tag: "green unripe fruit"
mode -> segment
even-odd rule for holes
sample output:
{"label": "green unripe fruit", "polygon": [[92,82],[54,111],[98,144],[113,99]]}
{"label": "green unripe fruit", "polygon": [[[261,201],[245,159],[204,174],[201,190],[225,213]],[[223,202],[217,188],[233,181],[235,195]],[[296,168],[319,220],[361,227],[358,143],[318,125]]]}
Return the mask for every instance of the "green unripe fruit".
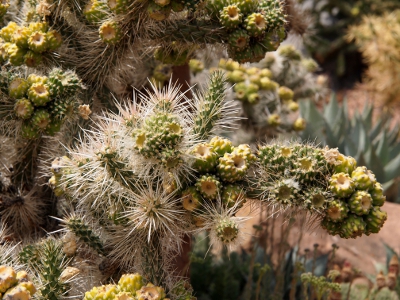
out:
{"label": "green unripe fruit", "polygon": [[239,230],[239,228],[236,222],[228,218],[224,218],[220,220],[219,220],[215,228],[217,238],[222,242],[227,244],[231,242],[235,241],[238,236]]}
{"label": "green unripe fruit", "polygon": [[272,72],[269,69],[265,68],[264,68],[260,70],[259,75],[262,77],[266,77],[270,79],[271,79],[273,75],[272,76]]}
{"label": "green unripe fruit", "polygon": [[99,28],[99,35],[103,42],[104,42],[108,44],[114,44],[118,42],[121,38],[121,31],[117,23],[113,21],[109,21],[102,23],[102,24]]}
{"label": "green unripe fruit", "polygon": [[7,55],[10,62],[13,66],[21,66],[24,62],[24,57],[28,50],[20,48],[16,45],[14,44],[10,44],[7,48]]}
{"label": "green unripe fruit", "polygon": [[264,90],[273,91],[277,89],[279,85],[275,82],[266,77],[262,77],[260,80],[260,86],[262,90]]}
{"label": "green unripe fruit", "polygon": [[352,179],[355,183],[357,189],[363,190],[367,190],[373,187],[376,182],[376,179],[374,174],[364,166],[360,166],[362,167],[357,167],[351,174]]}
{"label": "green unripe fruit", "polygon": [[14,107],[14,111],[17,117],[23,119],[28,119],[32,116],[34,109],[34,108],[32,104],[28,99],[23,98],[21,99],[20,99],[16,102]]}
{"label": "green unripe fruit", "polygon": [[44,130],[45,129],[49,126],[51,121],[51,117],[49,113],[44,109],[38,109],[37,111],[36,109],[31,119],[31,122],[34,128],[36,128],[40,130]]}
{"label": "green unripe fruit", "polygon": [[215,153],[216,153],[221,157],[222,155],[223,157],[225,153],[230,153],[232,152],[234,148],[231,141],[228,139],[223,138],[218,136],[214,137],[213,137],[209,143]]}
{"label": "green unripe fruit", "polygon": [[253,83],[250,83],[246,85],[246,95],[251,95],[249,94],[257,93],[259,91],[259,87],[258,85]]}
{"label": "green unripe fruit", "polygon": [[29,87],[29,85],[28,81],[22,78],[14,78],[10,83],[8,89],[10,98],[11,97],[17,99],[24,97]]}
{"label": "green unripe fruit", "polygon": [[254,74],[249,76],[249,81],[254,84],[256,84],[259,88],[261,85],[261,78],[259,74]]}
{"label": "green unripe fruit", "polygon": [[[48,85],[51,96],[55,97],[63,95],[67,97],[74,95],[76,91],[81,85],[81,81],[74,72],[70,71],[64,71],[55,67],[49,74]],[[67,101],[62,101],[63,104]]]}
{"label": "green unripe fruit", "polygon": [[372,206],[372,199],[370,195],[367,192],[363,191],[355,191],[351,196],[349,200],[348,199],[348,204],[351,212],[355,214],[360,215],[368,214],[368,213]]}
{"label": "green unripe fruit", "polygon": [[21,136],[26,139],[35,139],[39,137],[40,135],[40,130],[32,125],[32,123],[27,121],[24,121],[21,127]]}
{"label": "green unripe fruit", "polygon": [[327,217],[325,217],[321,223],[321,227],[325,229],[329,234],[333,236],[341,233],[341,223],[339,222],[333,222]]}
{"label": "green unripe fruit", "polygon": [[229,59],[226,61],[223,59],[221,59],[219,63],[219,67],[225,69],[229,71],[240,70],[240,64],[238,62],[231,59]]}
{"label": "green unripe fruit", "polygon": [[299,107],[298,103],[293,101],[294,100],[289,100],[286,104],[289,110],[292,110],[290,111],[294,112],[298,111]]}
{"label": "green unripe fruit", "polygon": [[31,31],[26,27],[18,27],[14,32],[12,36],[12,42],[16,44],[19,48],[27,48],[28,46],[28,39],[31,34]]}
{"label": "green unripe fruit", "polygon": [[189,62],[189,67],[191,72],[195,75],[200,72],[204,70],[204,64],[200,61],[196,59],[191,59]]}
{"label": "green unripe fruit", "polygon": [[298,61],[301,59],[301,56],[294,46],[290,45],[286,45],[279,48],[281,49],[278,50],[278,54],[283,57],[293,60]]}
{"label": "green unripe fruit", "polygon": [[248,169],[248,164],[245,154],[239,153],[235,152],[229,153],[225,153],[224,156],[219,158],[219,163],[217,167],[217,172],[220,178],[224,181],[229,182],[233,182],[241,180],[245,177]]}
{"label": "green unripe fruit", "polygon": [[39,53],[34,52],[30,50],[25,54],[24,58],[24,62],[26,66],[33,68],[37,67],[42,61],[42,55]]}
{"label": "green unripe fruit", "polygon": [[279,115],[277,114],[270,114],[267,119],[267,122],[270,126],[275,127],[279,126],[281,123],[281,119]]}
{"label": "green unripe fruit", "polygon": [[41,53],[47,50],[48,48],[47,37],[46,33],[38,31],[36,31],[29,36],[28,41],[28,45],[29,49],[35,52]]}
{"label": "green unripe fruit", "polygon": [[233,51],[240,51],[248,47],[250,37],[246,31],[241,29],[238,29],[229,34],[228,41],[228,43],[230,47]]}
{"label": "green unripe fruit", "polygon": [[31,85],[31,86],[28,90],[28,97],[31,102],[36,106],[43,106],[51,100],[48,85],[38,82],[40,83],[35,83]]}
{"label": "green unripe fruit", "polygon": [[293,91],[290,89],[284,86],[280,86],[278,90],[278,94],[281,100],[286,101],[292,100],[294,95]]}
{"label": "green unripe fruit", "polygon": [[234,2],[239,8],[243,15],[247,15],[253,12],[257,9],[258,3],[258,1],[256,0],[235,0]]}
{"label": "green unripe fruit", "polygon": [[157,21],[162,21],[168,18],[170,14],[171,10],[171,6],[169,5],[165,6],[161,6],[153,2],[148,3],[147,12],[150,18]]}
{"label": "green unripe fruit", "polygon": [[345,219],[341,224],[341,230],[340,237],[348,239],[349,238],[355,238],[360,236],[364,233],[366,228],[366,224],[363,219],[364,218],[351,214],[349,214],[348,218]]}
{"label": "green unripe fruit", "polygon": [[196,185],[196,187],[200,194],[204,197],[211,200],[215,200],[220,193],[221,184],[216,176],[212,175],[203,175],[197,180]]}
{"label": "green unripe fruit", "polygon": [[235,70],[231,72],[230,71],[228,77],[227,75],[227,80],[232,83],[237,83],[245,81],[246,79],[245,73],[239,70]]}
{"label": "green unripe fruit", "polygon": [[367,234],[374,233],[378,233],[383,225],[387,218],[387,213],[383,211],[381,211],[379,207],[375,206],[373,206],[370,211],[368,215],[364,216],[364,220],[366,223],[366,228]]}
{"label": "green unripe fruit", "polygon": [[61,130],[62,122],[61,120],[54,120],[53,118],[45,130],[45,133],[51,136],[53,136],[58,132]]}
{"label": "green unripe fruit", "polygon": [[193,211],[201,206],[202,199],[200,193],[195,189],[197,188],[193,186],[188,188],[182,192],[182,204],[184,208],[185,209],[189,211]]}
{"label": "green unripe fruit", "polygon": [[122,275],[118,283],[119,290],[123,292],[128,292],[133,294],[140,289],[144,285],[142,276],[137,273],[133,273],[135,274],[126,274]]}
{"label": "green unripe fruit", "polygon": [[237,100],[244,101],[247,99],[247,96],[245,88],[241,89],[237,89],[235,95],[235,97]]}
{"label": "green unripe fruit", "polygon": [[241,187],[231,184],[229,184],[224,186],[221,197],[222,202],[228,207],[230,208],[234,206],[235,205],[237,205],[237,207],[241,207],[245,201],[245,194]]}
{"label": "green unripe fruit", "polygon": [[293,130],[298,131],[303,131],[306,127],[307,123],[305,119],[301,118],[297,118],[293,124],[292,126]]}
{"label": "green unripe fruit", "polygon": [[248,103],[253,104],[255,104],[259,102],[260,98],[259,94],[257,93],[252,93],[248,95],[247,94],[247,99]]}
{"label": "green unripe fruit", "polygon": [[378,182],[376,182],[372,189],[369,192],[372,198],[373,204],[373,206],[381,206],[385,203],[386,197],[387,196],[383,195],[383,190],[382,185]]}
{"label": "green unripe fruit", "polygon": [[191,154],[195,157],[195,161],[193,163],[192,167],[196,170],[202,173],[210,172],[216,168],[218,161],[218,155],[209,144],[199,144],[194,147],[191,151],[190,154]]}
{"label": "green unripe fruit", "polygon": [[349,196],[354,192],[355,188],[355,184],[348,174],[344,173],[336,173],[338,174],[333,174],[329,181],[329,187],[332,193],[333,193],[339,197],[345,197]]}
{"label": "green unripe fruit", "polygon": [[117,14],[126,13],[129,11],[129,7],[132,1],[130,0],[108,0],[107,2],[109,9]]}
{"label": "green unripe fruit", "polygon": [[88,22],[93,23],[95,23],[101,21],[107,17],[107,13],[106,12],[108,8],[107,4],[97,0],[89,0],[89,1],[83,10],[83,13]]}
{"label": "green unripe fruit", "polygon": [[263,15],[259,13],[253,13],[248,16],[244,22],[244,25],[246,29],[250,36],[255,37],[259,36],[260,35],[266,30],[266,25],[267,27],[266,21]]}
{"label": "green unripe fruit", "polygon": [[328,221],[335,222],[340,222],[348,216],[349,209],[348,209],[347,205],[344,201],[338,200],[333,200],[328,204],[328,208],[326,211],[326,218],[330,220]]}
{"label": "green unripe fruit", "polygon": [[6,42],[12,42],[12,38],[15,32],[18,30],[19,26],[14,22],[9,22],[6,27],[1,28],[0,33],[0,37]]}
{"label": "green unripe fruit", "polygon": [[62,44],[62,37],[60,33],[54,30],[52,30],[48,32],[47,31],[46,35],[48,50],[50,51],[54,51],[58,49]]}
{"label": "green unripe fruit", "polygon": [[228,29],[233,29],[237,27],[242,21],[242,15],[240,9],[235,5],[231,5],[224,7],[222,11],[220,11],[220,18],[219,18],[221,25]]}
{"label": "green unripe fruit", "polygon": [[349,174],[353,174],[352,173],[356,167],[357,162],[356,161],[353,157],[349,156],[344,156],[346,155],[339,154],[336,160],[337,163],[339,163],[339,164],[335,164],[334,169],[335,173],[339,173],[341,172]]}

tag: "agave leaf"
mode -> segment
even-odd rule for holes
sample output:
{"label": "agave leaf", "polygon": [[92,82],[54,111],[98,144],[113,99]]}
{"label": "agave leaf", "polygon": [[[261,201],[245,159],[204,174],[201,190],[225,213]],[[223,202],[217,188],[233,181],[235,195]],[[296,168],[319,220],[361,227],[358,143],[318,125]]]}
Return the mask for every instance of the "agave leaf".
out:
{"label": "agave leaf", "polygon": [[386,165],[384,168],[385,174],[385,178],[389,179],[390,178],[395,178],[399,176],[400,176],[400,153],[398,153],[398,155],[390,161]]}
{"label": "agave leaf", "polygon": [[325,120],[312,101],[308,100],[300,101],[300,110],[302,115],[308,122],[306,127],[302,134],[302,138],[305,140],[313,139],[312,140],[316,139],[316,142],[326,144],[324,135],[323,130],[326,126]]}
{"label": "agave leaf", "polygon": [[393,255],[396,255],[398,258],[398,255],[395,250],[388,245],[389,244],[383,243],[384,246],[386,251],[386,263],[387,269],[389,268],[389,264],[391,259]]}
{"label": "agave leaf", "polygon": [[[374,262],[374,266],[377,274],[378,273],[381,271],[384,271],[382,272],[387,273],[387,267],[385,263]],[[376,276],[370,275],[372,280],[370,281],[375,282]]]}
{"label": "agave leaf", "polygon": [[367,164],[368,169],[372,170],[373,172],[376,176],[378,181],[380,182],[384,182],[385,178],[385,172],[383,166],[383,164],[378,156],[375,151],[374,147],[370,147],[366,154],[365,153],[365,157]]}
{"label": "agave leaf", "polygon": [[371,140],[373,140],[382,132],[382,128],[383,128],[387,120],[387,118],[385,118],[381,117],[377,122],[373,128],[370,132],[370,136]]}
{"label": "agave leaf", "polygon": [[346,131],[349,126],[348,123],[348,119],[347,119],[343,109],[344,108],[340,109],[337,120],[338,120],[335,125],[333,129],[333,132],[339,142],[340,137],[342,137],[344,136]]}
{"label": "agave leaf", "polygon": [[356,157],[357,165],[360,166],[367,166],[367,163],[363,152],[359,152]]}
{"label": "agave leaf", "polygon": [[389,132],[388,137],[388,141],[389,145],[395,144],[397,142],[400,130],[400,126],[399,124],[395,124],[397,125],[393,128],[393,130]]}
{"label": "agave leaf", "polygon": [[346,139],[343,141],[345,146],[344,147],[345,150],[344,151],[345,154],[348,155],[355,157],[357,156],[358,152],[356,144],[350,139]]}
{"label": "agave leaf", "polygon": [[340,108],[336,99],[336,96],[333,94],[328,104],[324,108],[323,114],[328,124],[333,127],[337,122],[338,121],[339,113]]}
{"label": "agave leaf", "polygon": [[358,136],[359,137],[358,142],[358,151],[366,153],[369,149],[371,144],[371,142],[368,135],[368,132],[364,123],[362,119],[359,118],[357,121],[359,131]]}
{"label": "agave leaf", "polygon": [[382,165],[386,165],[389,159],[389,148],[386,131],[383,131],[381,135],[380,136],[379,134],[380,138],[376,147],[376,154],[377,154]]}
{"label": "agave leaf", "polygon": [[366,105],[364,108],[364,109],[361,116],[365,124],[367,131],[371,131],[370,130],[372,127],[372,122],[373,106],[371,105]]}
{"label": "agave leaf", "polygon": [[393,179],[390,180],[382,184],[382,187],[385,193],[386,193],[386,191],[392,187],[395,182],[395,180]]}
{"label": "agave leaf", "polygon": [[399,152],[400,154],[400,143],[397,143],[397,144],[391,147],[390,145],[389,148],[389,158],[395,157]]}

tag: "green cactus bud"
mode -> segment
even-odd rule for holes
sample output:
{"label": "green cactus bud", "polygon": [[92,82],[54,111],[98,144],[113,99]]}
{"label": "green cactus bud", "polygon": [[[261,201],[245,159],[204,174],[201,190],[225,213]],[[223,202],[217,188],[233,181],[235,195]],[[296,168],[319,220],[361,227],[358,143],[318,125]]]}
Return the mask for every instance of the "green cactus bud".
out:
{"label": "green cactus bud", "polygon": [[246,85],[246,95],[248,98],[248,95],[255,93],[257,93],[259,91],[259,87],[258,85],[253,83],[250,83]]}
{"label": "green cactus bud", "polygon": [[46,35],[48,50],[50,51],[54,51],[58,49],[62,44],[63,41],[60,33],[54,30],[52,30],[48,32],[47,31]]}
{"label": "green cactus bud", "polygon": [[362,235],[365,231],[366,227],[366,223],[364,222],[363,218],[352,214],[349,214],[348,218],[345,219],[341,224],[341,228],[340,237],[348,239],[349,238],[355,238]]}
{"label": "green cactus bud", "polygon": [[196,59],[191,59],[189,62],[189,67],[191,72],[195,75],[200,72],[204,70],[204,64],[200,61]]}
{"label": "green cactus bud", "polygon": [[2,0],[0,3],[0,19],[6,14],[9,7],[9,3],[8,0]]}
{"label": "green cactus bud", "polygon": [[29,30],[33,33],[36,32],[40,32],[44,33],[48,31],[48,28],[49,26],[47,22],[30,22],[28,26]]}
{"label": "green cactus bud", "polygon": [[84,300],[97,300],[101,299],[108,300],[113,300],[116,295],[118,294],[118,287],[115,285],[108,284],[110,285],[104,285],[99,287],[95,287],[91,290],[85,293]]}
{"label": "green cactus bud", "polygon": [[321,225],[321,227],[326,230],[329,234],[333,236],[341,233],[341,223],[339,222],[333,222],[327,217],[326,217],[322,220]]}
{"label": "green cactus bud", "polygon": [[16,102],[14,107],[14,111],[17,117],[23,119],[28,119],[32,116],[34,109],[34,108],[32,104],[28,99],[23,98],[21,99],[20,99]]}
{"label": "green cactus bud", "polygon": [[214,152],[214,151],[211,145],[204,143],[203,144],[199,144],[194,147],[190,152],[195,158],[196,159],[193,163],[192,167],[196,170],[202,173],[210,172],[215,169],[218,163],[218,154]]}
{"label": "green cactus bud", "polygon": [[237,5],[231,5],[224,7],[220,12],[220,18],[219,18],[221,25],[227,28],[228,29],[233,29],[237,27],[242,21],[242,15],[240,10]]}
{"label": "green cactus bud", "polygon": [[241,180],[245,177],[248,169],[248,164],[245,154],[239,153],[235,152],[229,153],[225,153],[224,156],[219,158],[219,163],[217,167],[217,172],[220,178],[224,181],[229,182],[233,182]]}
{"label": "green cactus bud", "polygon": [[275,127],[279,126],[281,124],[281,120],[280,115],[276,114],[270,114],[267,119],[267,122],[270,126]]}
{"label": "green cactus bud", "polygon": [[44,51],[48,50],[48,46],[47,37],[46,33],[40,31],[36,31],[31,34],[28,39],[28,45],[29,49],[35,52],[40,53],[44,52]]}
{"label": "green cactus bud", "polygon": [[304,206],[309,209],[315,210],[319,210],[323,209],[327,206],[328,202],[328,193],[320,188],[316,187],[314,187],[310,189],[305,193],[304,202]]}
{"label": "green cactus bud", "polygon": [[136,291],[136,296],[137,300],[162,300],[164,299],[166,295],[164,289],[162,288],[149,283],[145,286],[143,286],[140,290]]}
{"label": "green cactus bud", "polygon": [[47,84],[39,83],[33,83],[28,90],[28,97],[31,102],[36,106],[43,106],[50,101],[51,101],[49,89]]}
{"label": "green cactus bud", "polygon": [[333,193],[339,197],[345,197],[349,196],[354,192],[355,188],[355,184],[351,177],[348,174],[344,173],[336,173],[338,174],[333,174],[329,181],[329,187],[332,193]]}
{"label": "green cactus bud", "polygon": [[232,152],[234,148],[231,141],[228,139],[223,138],[218,136],[214,136],[210,141],[209,144],[212,148],[214,152],[218,154],[220,157],[225,155],[225,153],[230,153]]}
{"label": "green cactus bud", "polygon": [[298,181],[303,182],[312,183],[318,171],[317,161],[311,156],[309,156],[305,157],[297,158],[294,164],[293,174],[296,178]]}
{"label": "green cactus bud", "polygon": [[14,269],[11,267],[2,265],[1,267],[0,265],[0,292],[2,293],[6,292],[6,291],[17,283],[16,273]]}
{"label": "green cactus bud", "polygon": [[185,210],[192,211],[200,207],[201,205],[202,200],[201,196],[194,186],[188,188],[182,192],[182,204]]}
{"label": "green cactus bud", "polygon": [[39,130],[43,130],[47,128],[49,125],[51,121],[51,117],[47,110],[43,109],[37,109],[38,110],[35,110],[33,116],[32,114],[31,122],[33,127],[39,129]]}
{"label": "green cactus bud", "polygon": [[147,12],[150,18],[157,21],[162,21],[168,18],[170,14],[171,10],[171,6],[169,5],[165,6],[161,6],[153,2],[148,3]]}
{"label": "green cactus bud", "polygon": [[374,206],[382,206],[385,202],[386,198],[387,197],[383,195],[383,189],[382,185],[378,182],[376,182],[373,187],[369,192],[372,198],[373,203],[371,204]]}
{"label": "green cactus bud", "polygon": [[246,73],[251,76],[252,75],[259,75],[260,71],[260,69],[256,67],[250,67],[246,69]]}
{"label": "green cactus bud", "polygon": [[222,202],[229,208],[235,206],[233,205],[237,205],[237,207],[241,207],[245,202],[245,193],[242,189],[242,188],[236,185],[230,184],[224,186],[221,197]]}
{"label": "green cactus bud", "polygon": [[281,100],[285,101],[292,100],[294,95],[293,91],[290,89],[284,86],[280,86],[278,90],[278,94]]}
{"label": "green cactus bud", "polygon": [[24,62],[24,57],[28,50],[20,48],[16,45],[14,44],[10,44],[7,48],[7,56],[9,60],[10,63],[14,66],[21,66]]}
{"label": "green cactus bud", "polygon": [[368,213],[372,206],[372,199],[368,192],[362,191],[355,191],[351,196],[349,200],[348,199],[348,204],[351,212],[355,214],[360,215],[368,214]]}
{"label": "green cactus bud", "polygon": [[133,273],[135,274],[126,274],[122,275],[118,283],[119,290],[123,292],[128,292],[134,294],[144,285],[142,276],[137,273]]}
{"label": "green cactus bud", "polygon": [[355,169],[351,174],[352,179],[355,183],[356,188],[360,190],[367,190],[373,187],[376,182],[376,179],[374,174],[364,166],[360,166]]}
{"label": "green cactus bud", "polygon": [[33,68],[37,67],[42,61],[42,55],[39,53],[34,52],[30,50],[25,54],[24,58],[24,62],[26,66]]}
{"label": "green cactus bud", "polygon": [[25,121],[24,121],[21,127],[21,136],[26,139],[36,139],[40,136],[40,132],[39,128],[35,127],[31,122]]}
{"label": "green cactus bud", "polygon": [[172,149],[164,149],[158,156],[158,158],[165,169],[169,170],[170,171],[183,163],[183,160],[181,156],[182,153],[178,150]]}
{"label": "green cactus bud", "polygon": [[28,46],[28,39],[31,34],[31,32],[29,29],[29,28],[22,26],[23,27],[18,27],[13,33],[12,38],[12,42],[16,44],[19,48],[27,48]]}
{"label": "green cactus bud", "polygon": [[366,228],[367,234],[374,233],[378,233],[383,225],[387,218],[387,213],[379,209],[381,208],[377,206],[373,206],[368,214],[369,215],[364,216],[364,220],[366,223]]}
{"label": "green cactus bud", "polygon": [[247,15],[253,12],[257,9],[258,3],[258,1],[256,0],[235,0],[234,3],[238,6],[240,10],[243,15]]}
{"label": "green cactus bud", "polygon": [[266,77],[262,77],[260,80],[260,86],[262,90],[265,90],[272,91],[277,89],[279,85],[275,82]]}
{"label": "green cactus bud", "polygon": [[244,72],[243,72],[239,70],[235,70],[231,72],[227,75],[227,80],[232,83],[237,83],[242,82],[246,80],[246,76],[245,76]]}
{"label": "green cactus bud", "polygon": [[352,173],[356,167],[357,162],[356,161],[353,157],[349,156],[345,156],[341,154],[340,154],[337,156],[336,163],[340,163],[339,164],[335,164],[334,169],[335,173],[339,173],[341,172],[349,174],[353,174]]}
{"label": "green cactus bud", "polygon": [[113,21],[109,21],[102,23],[100,27],[99,28],[99,33],[100,37],[104,43],[110,44],[114,44],[118,42],[121,38],[121,31],[117,23]]}
{"label": "green cactus bud", "polygon": [[107,12],[108,8],[107,4],[101,1],[97,0],[89,0],[89,1],[83,10],[83,13],[88,22],[93,23],[95,23],[101,21],[107,17]]}
{"label": "green cactus bud", "polygon": [[283,180],[276,182],[272,188],[271,189],[269,195],[269,199],[280,204],[285,206],[290,205],[288,206],[295,204],[299,192],[295,183],[293,180]]}
{"label": "green cactus bud", "polygon": [[230,243],[234,241],[235,241],[238,236],[239,230],[239,228],[236,222],[228,218],[224,218],[220,220],[216,223],[215,229],[217,238],[222,242],[226,244]]}
{"label": "green cactus bud", "polygon": [[70,71],[64,71],[58,68],[54,68],[50,73],[47,81],[50,93],[53,97],[60,96],[63,94],[66,94],[66,96],[72,96],[81,85],[81,81],[74,72]]}
{"label": "green cactus bud", "polygon": [[266,25],[266,20],[262,14],[258,13],[252,13],[245,19],[244,24],[245,27],[247,31],[250,36],[255,37],[260,36],[266,29],[267,23]]}
{"label": "green cactus bud", "polygon": [[220,193],[221,184],[218,178],[214,175],[210,175],[206,174],[207,175],[203,175],[197,180],[196,185],[196,187],[200,194],[204,197],[211,200],[215,200]]}
{"label": "green cactus bud", "polygon": [[[294,100],[290,100],[286,102],[286,104],[289,110],[293,112],[294,112],[298,111],[299,107],[298,103],[293,101]],[[339,173],[338,171],[337,173]]]}
{"label": "green cactus bud", "polygon": [[228,41],[230,48],[234,51],[240,52],[244,49],[248,48],[249,41],[250,37],[246,31],[241,29],[237,29],[229,34]]}
{"label": "green cactus bud", "polygon": [[27,91],[29,87],[29,85],[28,81],[22,78],[14,78],[10,83],[8,87],[9,96],[13,98],[17,99],[21,98],[25,96]]}
{"label": "green cactus bud", "polygon": [[333,200],[328,204],[328,208],[326,212],[327,213],[326,218],[330,220],[328,221],[335,222],[340,222],[348,216],[349,209],[344,201],[338,200]]}
{"label": "green cactus bud", "polygon": [[6,42],[12,42],[12,38],[15,32],[18,30],[19,26],[14,22],[9,22],[5,27],[1,28],[0,33],[0,37]]}
{"label": "green cactus bud", "polygon": [[293,130],[296,131],[303,131],[306,127],[307,123],[305,119],[303,118],[297,118],[294,122],[292,126]]}

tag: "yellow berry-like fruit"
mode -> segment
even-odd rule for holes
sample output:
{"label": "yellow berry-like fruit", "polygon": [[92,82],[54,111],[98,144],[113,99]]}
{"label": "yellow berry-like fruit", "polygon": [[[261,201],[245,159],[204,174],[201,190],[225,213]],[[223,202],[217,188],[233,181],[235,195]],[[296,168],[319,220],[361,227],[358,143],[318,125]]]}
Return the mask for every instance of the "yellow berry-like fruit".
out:
{"label": "yellow berry-like fruit", "polygon": [[17,275],[13,268],[8,266],[3,266],[0,266],[0,292],[3,293],[7,291],[10,287],[14,286],[17,282]]}

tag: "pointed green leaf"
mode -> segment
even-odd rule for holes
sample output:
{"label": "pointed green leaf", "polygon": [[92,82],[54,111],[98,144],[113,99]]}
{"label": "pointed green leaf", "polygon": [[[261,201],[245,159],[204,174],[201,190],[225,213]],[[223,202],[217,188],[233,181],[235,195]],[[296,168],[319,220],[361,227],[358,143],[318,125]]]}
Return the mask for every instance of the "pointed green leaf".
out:
{"label": "pointed green leaf", "polygon": [[395,178],[399,176],[400,176],[400,153],[398,153],[398,155],[390,161],[388,163],[385,167],[384,169],[385,173],[385,179],[388,180]]}
{"label": "pointed green leaf", "polygon": [[381,165],[386,165],[389,159],[389,147],[387,139],[386,131],[383,131],[381,135],[380,134],[380,138],[376,147],[376,154],[378,155],[379,161],[383,164]]}
{"label": "pointed green leaf", "polygon": [[386,119],[384,118],[380,118],[373,128],[370,132],[370,136],[371,140],[373,140],[382,132],[382,128],[383,128],[386,122]]}
{"label": "pointed green leaf", "polygon": [[372,122],[373,106],[371,105],[366,105],[363,110],[362,115],[361,115],[367,130],[369,132],[372,127]]}
{"label": "pointed green leaf", "polygon": [[345,149],[344,153],[348,156],[356,157],[358,150],[357,152],[357,148],[354,142],[350,139],[347,139],[344,141],[345,145]]}
{"label": "pointed green leaf", "polygon": [[338,103],[336,99],[336,97],[332,96],[328,104],[324,108],[323,114],[328,124],[332,127],[336,124],[339,114],[339,108],[340,110]]}
{"label": "pointed green leaf", "polygon": [[378,181],[380,182],[384,182],[385,180],[385,173],[383,165],[380,159],[376,153],[374,147],[370,147],[370,148],[365,155],[365,157],[367,164],[367,168],[371,170],[375,175]]}

